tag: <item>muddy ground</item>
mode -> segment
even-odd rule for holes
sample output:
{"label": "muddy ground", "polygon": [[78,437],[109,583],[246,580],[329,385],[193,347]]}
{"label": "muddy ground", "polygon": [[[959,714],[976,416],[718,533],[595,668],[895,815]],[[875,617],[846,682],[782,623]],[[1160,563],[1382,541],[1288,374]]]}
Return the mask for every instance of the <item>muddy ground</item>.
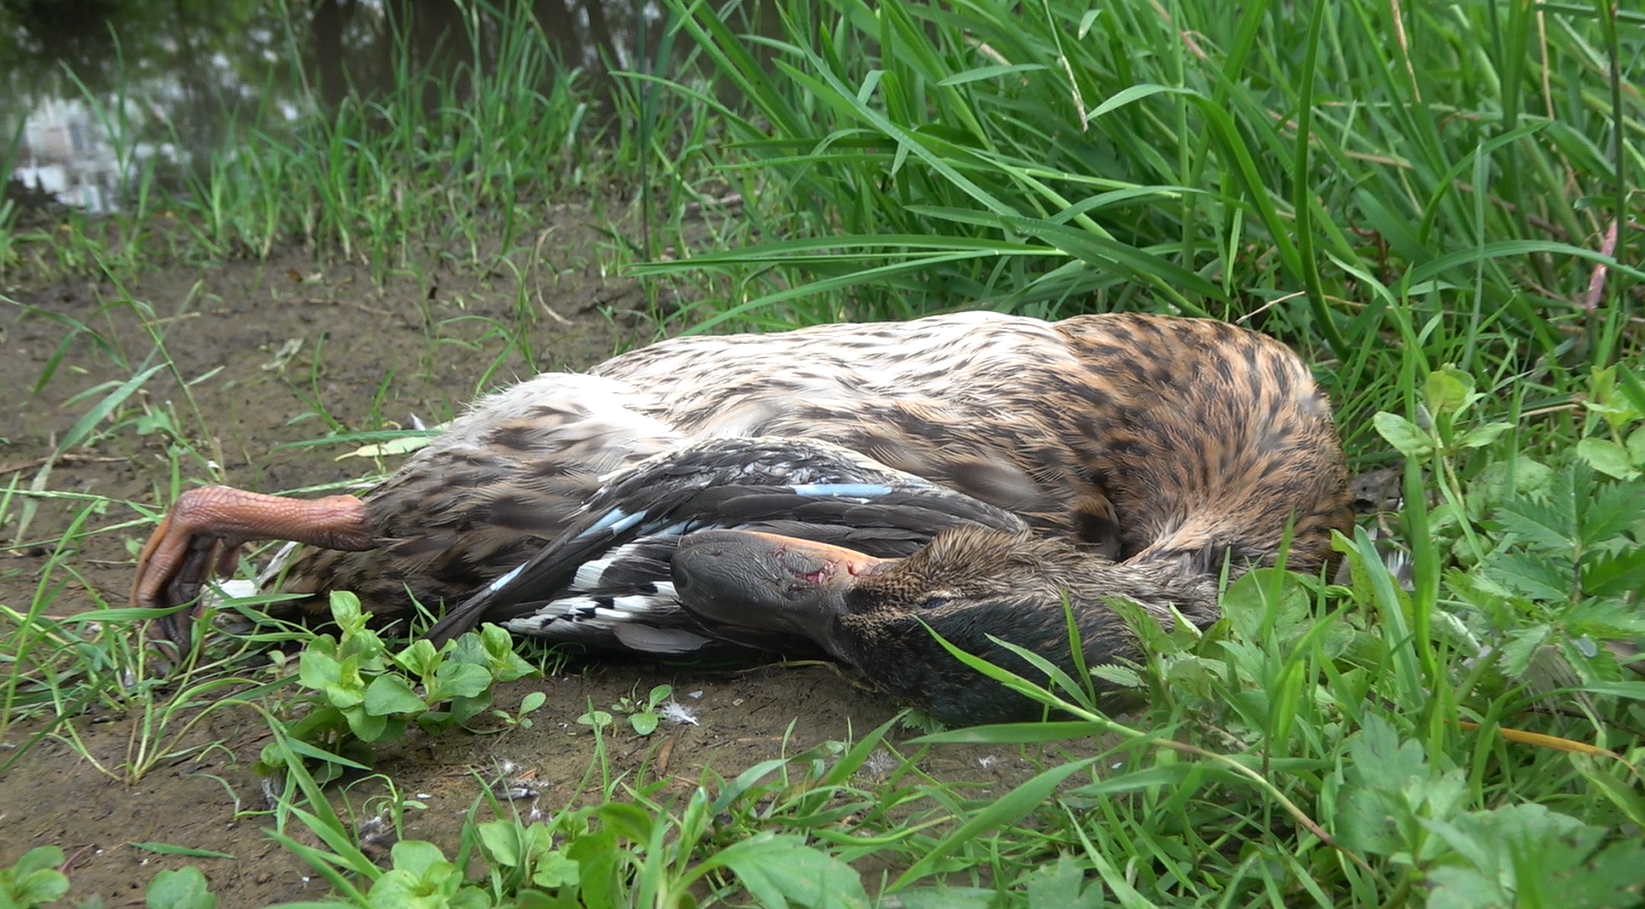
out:
{"label": "muddy ground", "polygon": [[[141,370],[155,353],[150,331],[126,300],[148,303],[166,352],[192,386],[198,419],[169,374],[158,374],[105,425],[120,428],[54,466],[43,488],[69,496],[44,499],[17,546],[19,506],[13,504],[0,531],[0,605],[26,611],[54,546],[91,495],[111,502],[89,518],[90,534],[69,561],[77,574],[50,607],[55,616],[126,603],[135,549],[153,526],[130,502],[154,507],[170,501],[171,469],[166,437],[132,418],[170,412],[186,438],[222,464],[226,483],[273,493],[366,475],[374,466],[362,458],[335,460],[342,448],[282,448],[326,435],[329,420],[353,431],[444,420],[471,397],[498,356],[506,357],[491,386],[540,369],[586,367],[631,344],[650,340],[651,322],[633,315],[650,304],[638,285],[606,274],[612,251],[585,211],[567,206],[550,216],[549,268],[531,278],[533,364],[511,354],[496,327],[517,325],[519,296],[510,278],[480,279],[435,268],[376,286],[368,269],[346,263],[317,266],[312,256],[295,250],[261,265],[244,262],[151,275],[126,288],[80,281],[0,288],[13,301],[0,316],[0,482],[28,486],[63,434],[111,388]],[[610,769],[637,781],[670,780],[669,791],[688,792],[708,767],[727,778],[762,760],[862,734],[894,715],[895,706],[825,667],[762,667],[744,672],[609,662],[500,688],[496,705],[512,709],[532,689],[550,694],[533,727],[489,735],[420,736],[385,752],[376,770],[427,809],[409,813],[406,834],[455,850],[461,818],[506,762],[534,781],[541,811],[564,807],[595,757],[593,735],[575,719],[586,710],[666,681],[697,715],[698,725],[666,725],[649,739],[619,728],[609,736]],[[36,845],[58,844],[70,857],[71,902],[100,897],[108,907],[141,906],[147,883],[159,869],[198,864],[225,907],[321,898],[326,888],[306,866],[267,837],[266,801],[251,767],[268,735],[251,712],[217,713],[197,731],[193,743],[221,742],[201,755],[159,764],[133,785],[119,778],[139,719],[106,705],[70,720],[82,746],[106,774],[60,736],[42,740],[0,778],[0,868]],[[1021,754],[951,749],[927,757],[923,769],[1002,790],[1030,771]],[[377,811],[387,787],[375,778],[337,791],[362,817]],[[2,764],[41,727],[44,717],[13,725],[0,746]],[[160,843],[233,855],[233,859],[159,856],[132,843]],[[208,478],[202,466],[185,459],[180,469],[185,486]],[[59,356],[55,373],[37,395],[30,391]],[[62,345],[76,322],[89,328]]]}

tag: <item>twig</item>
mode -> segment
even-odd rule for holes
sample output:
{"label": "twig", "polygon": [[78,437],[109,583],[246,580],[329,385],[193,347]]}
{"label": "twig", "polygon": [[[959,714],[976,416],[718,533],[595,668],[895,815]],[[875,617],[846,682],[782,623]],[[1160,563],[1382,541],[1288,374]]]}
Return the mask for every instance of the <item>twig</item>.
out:
{"label": "twig", "polygon": [[67,453],[55,457],[48,455],[9,465],[0,466],[0,475],[6,475],[31,469],[55,460],[60,463],[108,463],[128,461],[130,458],[118,457],[83,455]]}
{"label": "twig", "polygon": [[[1590,314],[1596,312],[1607,282],[1608,266],[1599,262],[1593,267],[1587,292],[1582,300],[1581,307],[1583,311]],[[1617,219],[1613,217],[1599,251],[1604,256],[1614,256],[1618,241],[1619,227]]]}

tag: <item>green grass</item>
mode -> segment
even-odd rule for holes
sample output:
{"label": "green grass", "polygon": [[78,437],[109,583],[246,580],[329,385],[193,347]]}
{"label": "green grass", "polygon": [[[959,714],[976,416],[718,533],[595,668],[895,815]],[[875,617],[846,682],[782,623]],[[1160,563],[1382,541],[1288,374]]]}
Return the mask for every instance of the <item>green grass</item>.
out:
{"label": "green grass", "polygon": [[[538,826],[474,814],[454,855],[409,845],[375,866],[296,759],[275,813],[284,841],[354,905],[423,885],[453,905],[506,904],[528,880],[552,894],[543,905],[732,904],[1058,906],[1615,906],[1641,903],[1645,686],[1604,645],[1645,636],[1645,388],[1640,363],[1645,16],[1603,5],[1160,2],[921,3],[783,0],[764,39],[739,35],[731,5],[675,2],[658,60],[684,60],[664,73],[620,75],[612,120],[597,119],[577,78],[541,91],[550,43],[522,18],[511,22],[496,70],[470,70],[469,89],[402,67],[400,90],[274,131],[250,123],[167,205],[141,172],[112,222],[71,217],[63,231],[19,230],[0,207],[0,269],[30,276],[127,275],[168,264],[259,257],[303,243],[319,258],[369,262],[377,278],[451,265],[518,276],[537,266],[536,206],[566,193],[586,193],[616,221],[612,259],[694,303],[657,318],[666,332],[891,317],[982,306],[1048,317],[1096,310],[1160,310],[1240,320],[1286,339],[1319,366],[1356,465],[1398,467],[1406,506],[1386,539],[1344,538],[1345,586],[1262,571],[1231,587],[1225,621],[1203,635],[1152,633],[1146,665],[1102,671],[1147,697],[1123,724],[1092,703],[1083,679],[1011,683],[1066,711],[1061,723],[932,733],[911,748],[980,741],[1045,757],[1033,779],[990,797],[921,773],[911,754],[876,782],[857,775],[889,730],[756,768],[724,768],[678,799],[612,774],[601,751],[577,797]],[[292,747],[279,707],[293,698],[209,665],[176,691],[127,683],[141,657],[120,611],[88,611],[65,592],[82,538],[108,503],[86,496],[83,515],[57,540],[31,603],[5,605],[1,732],[31,714],[56,715],[47,733],[67,737],[92,705],[141,717],[125,777],[192,746],[185,724],[222,701],[221,684],[269,713],[277,747]],[[157,351],[83,403],[88,416],[58,456],[137,432],[127,398],[170,362],[157,336],[104,342]],[[201,477],[214,418],[193,408],[171,426],[180,478]],[[34,488],[14,477],[0,502],[0,527],[54,495],[45,471]],[[495,329],[531,363],[524,292],[517,321]],[[1379,546],[1411,555],[1409,589],[1385,567]],[[846,862],[892,869],[859,890]],[[795,882],[800,872],[837,881],[821,895]],[[441,98],[431,111],[416,100],[431,81]],[[639,219],[618,214],[638,189]]]}

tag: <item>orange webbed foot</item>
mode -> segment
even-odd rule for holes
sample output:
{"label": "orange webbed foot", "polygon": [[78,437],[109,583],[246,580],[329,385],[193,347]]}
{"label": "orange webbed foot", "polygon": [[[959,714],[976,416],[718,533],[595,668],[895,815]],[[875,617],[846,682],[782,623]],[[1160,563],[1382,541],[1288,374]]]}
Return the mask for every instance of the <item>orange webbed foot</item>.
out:
{"label": "orange webbed foot", "polygon": [[[258,540],[287,540],[323,548],[357,551],[373,549],[376,544],[362,501],[350,495],[333,496],[315,500],[299,500],[259,494],[227,487],[215,486],[190,490],[181,495],[139,553],[131,603],[138,608],[166,608],[180,606],[197,599],[207,578],[232,573],[241,545]],[[155,621],[158,638],[183,649],[189,645],[194,611],[182,609]]]}

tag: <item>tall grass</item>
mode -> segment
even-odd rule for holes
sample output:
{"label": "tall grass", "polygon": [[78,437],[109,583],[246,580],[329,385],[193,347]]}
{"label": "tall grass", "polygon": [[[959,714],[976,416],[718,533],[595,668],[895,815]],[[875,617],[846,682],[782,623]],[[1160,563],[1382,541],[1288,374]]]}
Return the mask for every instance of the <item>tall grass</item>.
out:
{"label": "tall grass", "polygon": [[[1426,333],[1425,359],[1485,369],[1506,352],[1563,374],[1571,363],[1611,360],[1629,313],[1637,311],[1640,237],[1623,211],[1640,169],[1645,116],[1637,89],[1639,58],[1639,16],[1627,13],[1609,29],[1592,8],[1477,3],[1440,9],[1364,2],[1343,4],[962,3],[942,5],[821,0],[779,4],[785,30],[767,67],[725,23],[727,6],[679,1],[671,6],[718,78],[737,87],[741,103],[719,108],[730,140],[712,154],[726,170],[760,174],[748,245],[651,270],[715,269],[736,288],[714,319],[818,314],[901,315],[978,302],[1035,314],[1166,305],[1183,312],[1247,319],[1341,360],[1340,392],[1355,408],[1395,365],[1369,338],[1394,328],[1388,309]],[[1596,267],[1610,278],[1590,297]]]}

